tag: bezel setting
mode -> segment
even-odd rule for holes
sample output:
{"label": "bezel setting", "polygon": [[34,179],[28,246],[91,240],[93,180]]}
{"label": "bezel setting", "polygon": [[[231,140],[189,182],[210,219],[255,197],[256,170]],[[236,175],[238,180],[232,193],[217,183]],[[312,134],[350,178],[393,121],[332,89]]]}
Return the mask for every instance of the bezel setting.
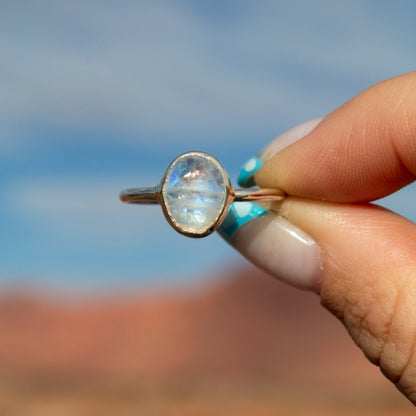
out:
{"label": "bezel setting", "polygon": [[[166,219],[173,228],[178,232],[188,237],[199,238],[207,236],[216,230],[223,221],[227,213],[229,205],[234,198],[234,191],[232,187],[227,174],[221,163],[213,156],[208,153],[200,151],[191,151],[179,155],[169,164],[158,187],[158,198]],[[219,177],[224,193],[220,207],[213,218],[204,226],[197,227],[197,232],[193,226],[187,226],[181,223],[175,216],[174,210],[170,205],[167,199],[167,195],[169,191],[169,187],[168,180],[173,170],[181,163],[185,163],[190,160],[198,166],[198,161],[202,164],[208,165],[212,173],[214,171]],[[205,174],[198,171],[196,175],[200,176]],[[201,190],[202,198],[205,191]],[[209,181],[209,178],[204,179]],[[191,216],[195,214],[188,214]]]}

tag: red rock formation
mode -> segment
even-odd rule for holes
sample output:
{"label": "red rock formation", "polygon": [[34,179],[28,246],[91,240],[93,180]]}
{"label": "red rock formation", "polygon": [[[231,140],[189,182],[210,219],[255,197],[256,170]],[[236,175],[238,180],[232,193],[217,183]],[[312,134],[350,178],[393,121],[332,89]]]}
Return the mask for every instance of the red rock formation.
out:
{"label": "red rock formation", "polygon": [[328,381],[379,380],[378,371],[368,363],[349,338],[340,324],[321,307],[317,296],[287,287],[255,270],[236,270],[235,275],[196,290],[136,297],[129,295],[110,298],[58,303],[56,299],[4,298],[0,303],[0,370],[13,373],[76,376],[87,374],[101,377],[136,378],[143,380],[158,380],[173,377],[220,378],[237,376],[241,378],[263,377],[296,382],[300,380],[313,382]]}

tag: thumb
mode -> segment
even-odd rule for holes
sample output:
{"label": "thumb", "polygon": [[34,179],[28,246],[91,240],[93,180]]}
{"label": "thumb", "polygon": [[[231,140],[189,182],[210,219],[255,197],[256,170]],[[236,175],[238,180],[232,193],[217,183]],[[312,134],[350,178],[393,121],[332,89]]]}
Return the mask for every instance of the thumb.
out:
{"label": "thumb", "polygon": [[286,198],[280,206],[279,213],[284,217],[310,235],[321,246],[322,276],[320,291],[322,303],[341,320],[356,343],[372,363],[380,366],[381,370],[412,402],[416,404],[416,357],[415,350],[416,326],[416,225],[394,213],[371,204],[355,204],[347,205],[294,198]]}

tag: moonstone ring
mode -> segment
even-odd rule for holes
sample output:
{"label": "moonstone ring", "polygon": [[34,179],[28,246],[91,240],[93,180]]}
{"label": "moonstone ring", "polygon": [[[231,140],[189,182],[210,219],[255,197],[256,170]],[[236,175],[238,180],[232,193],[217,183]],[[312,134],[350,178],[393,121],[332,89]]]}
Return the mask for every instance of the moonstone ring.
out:
{"label": "moonstone ring", "polygon": [[133,204],[160,204],[167,220],[174,229],[184,235],[197,238],[206,236],[212,233],[221,225],[225,218],[230,204],[237,201],[255,201],[266,200],[270,201],[282,199],[284,195],[280,190],[274,189],[234,190],[231,185],[225,169],[217,159],[208,153],[199,151],[190,151],[177,156],[168,166],[161,180],[160,184],[154,187],[125,189],[121,192],[120,197],[121,202]]}

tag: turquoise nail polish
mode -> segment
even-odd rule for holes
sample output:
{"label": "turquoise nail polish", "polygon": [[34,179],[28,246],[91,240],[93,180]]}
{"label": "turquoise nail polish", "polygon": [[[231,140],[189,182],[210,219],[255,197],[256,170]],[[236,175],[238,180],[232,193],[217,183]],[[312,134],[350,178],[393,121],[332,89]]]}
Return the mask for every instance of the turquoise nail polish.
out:
{"label": "turquoise nail polish", "polygon": [[255,186],[254,177],[255,172],[263,165],[263,161],[256,156],[254,156],[247,161],[243,166],[240,172],[237,180],[239,185],[245,188]]}
{"label": "turquoise nail polish", "polygon": [[261,216],[269,214],[267,210],[256,204],[248,202],[235,202],[230,205],[226,218],[218,230],[219,234],[227,241],[230,241],[235,232],[242,226],[253,219]]}

